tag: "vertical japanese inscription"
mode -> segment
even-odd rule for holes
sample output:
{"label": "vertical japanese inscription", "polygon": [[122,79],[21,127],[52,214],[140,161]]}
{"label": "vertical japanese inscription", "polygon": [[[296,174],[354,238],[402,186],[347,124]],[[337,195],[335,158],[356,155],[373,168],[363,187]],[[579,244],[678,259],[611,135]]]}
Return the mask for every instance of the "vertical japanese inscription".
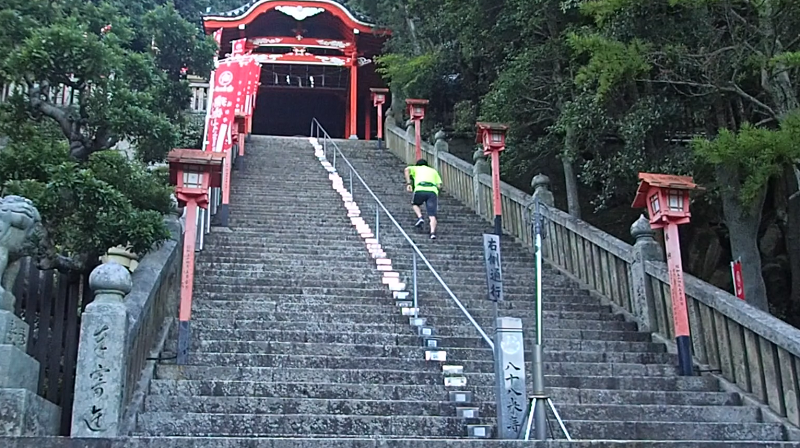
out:
{"label": "vertical japanese inscription", "polygon": [[509,361],[504,368],[505,391],[504,404],[508,412],[506,421],[504,423],[506,429],[514,434],[518,434],[521,428],[522,422],[524,418],[525,400],[526,399],[524,389],[520,386],[520,382],[524,381],[522,368]]}
{"label": "vertical japanese inscription", "polygon": [[97,363],[95,367],[89,374],[91,389],[93,393],[93,397],[90,409],[85,413],[84,422],[87,428],[93,432],[101,432],[107,429],[103,420],[104,415],[103,404],[105,396],[105,389],[107,382],[106,375],[110,373],[110,369],[103,364],[107,352],[106,335],[109,330],[108,325],[103,324],[100,328],[93,332],[92,337],[94,344],[93,352],[97,359]]}
{"label": "vertical japanese inscription", "polygon": [[500,251],[500,239],[498,235],[490,234],[483,234],[484,256],[487,277],[488,297],[489,300],[495,302],[503,302],[503,292],[502,271]]}

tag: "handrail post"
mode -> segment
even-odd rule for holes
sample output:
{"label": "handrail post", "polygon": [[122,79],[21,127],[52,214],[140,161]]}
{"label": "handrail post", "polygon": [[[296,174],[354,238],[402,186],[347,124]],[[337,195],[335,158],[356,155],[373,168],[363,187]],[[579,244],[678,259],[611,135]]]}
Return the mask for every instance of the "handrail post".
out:
{"label": "handrail post", "polygon": [[351,197],[354,197],[353,182],[353,174],[352,170],[353,169],[349,170],[349,190]]}
{"label": "handrail post", "polygon": [[380,210],[377,204],[376,203],[375,210],[376,213],[375,218],[375,237],[377,242],[380,243]]}
{"label": "handrail post", "polygon": [[415,251],[412,251],[413,258],[412,256],[413,287],[413,299],[414,317],[418,319],[418,295],[417,272],[417,255]]}

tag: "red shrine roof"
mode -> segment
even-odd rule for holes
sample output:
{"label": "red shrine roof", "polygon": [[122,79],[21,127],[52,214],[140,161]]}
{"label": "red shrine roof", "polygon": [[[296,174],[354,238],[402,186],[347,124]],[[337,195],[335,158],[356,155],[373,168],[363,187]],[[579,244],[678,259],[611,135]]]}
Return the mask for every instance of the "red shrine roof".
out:
{"label": "red shrine roof", "polygon": [[250,23],[262,14],[271,10],[277,10],[292,17],[299,22],[323,12],[329,13],[337,18],[352,30],[365,33],[387,35],[392,35],[390,30],[377,27],[369,18],[350,9],[338,1],[328,0],[254,0],[236,9],[226,12],[204,14],[203,20],[206,31],[210,32],[220,28],[235,28],[241,25],[246,25]]}

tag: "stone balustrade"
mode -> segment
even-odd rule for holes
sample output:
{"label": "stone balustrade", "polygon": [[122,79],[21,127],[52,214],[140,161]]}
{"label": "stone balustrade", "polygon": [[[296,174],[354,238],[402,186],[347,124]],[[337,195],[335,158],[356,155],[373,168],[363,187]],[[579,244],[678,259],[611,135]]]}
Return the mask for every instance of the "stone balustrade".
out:
{"label": "stone balustrade", "polygon": [[[637,242],[632,246],[554,207],[546,176],[538,175],[532,181],[533,197],[501,181],[503,231],[525,245],[532,245],[530,212],[534,197],[539,197],[546,223],[543,255],[546,261],[588,288],[630,319],[637,321],[643,330],[649,331],[669,345],[674,338],[669,278],[662,248],[654,239],[645,219],[641,218],[631,226],[631,233]],[[786,419],[795,426],[800,426],[800,380],[800,331],[769,314],[753,307],[727,292],[686,273],[685,286],[695,362],[703,368],[719,372],[723,378],[750,397],[768,406],[774,415]],[[491,178],[482,154],[475,154],[475,166],[441,150],[442,144],[422,144],[423,157],[438,166],[445,191],[492,223]],[[393,124],[389,118],[385,126],[387,148],[406,163],[413,163],[415,154],[414,135]]]}

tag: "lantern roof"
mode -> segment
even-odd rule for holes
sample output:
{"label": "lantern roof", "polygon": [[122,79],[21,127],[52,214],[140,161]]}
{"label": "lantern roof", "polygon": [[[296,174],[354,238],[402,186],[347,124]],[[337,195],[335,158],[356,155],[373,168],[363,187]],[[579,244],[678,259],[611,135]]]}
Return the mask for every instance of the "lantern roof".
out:
{"label": "lantern roof", "polygon": [[635,198],[631,208],[645,208],[647,205],[647,194],[652,187],[682,190],[702,190],[703,188],[694,183],[693,178],[688,176],[683,176],[663,174],[645,173],[639,173],[639,178],[641,181],[637,190]]}
{"label": "lantern roof", "polygon": [[477,122],[476,127],[480,130],[499,130],[506,131],[508,130],[508,126],[504,124],[500,123],[484,122]]}
{"label": "lantern roof", "polygon": [[390,89],[386,88],[370,88],[370,91],[374,93],[388,93]]}
{"label": "lantern roof", "polygon": [[186,164],[206,166],[210,165],[215,166],[221,165],[226,156],[223,152],[213,152],[196,149],[180,148],[182,149],[174,149],[169,152],[167,159],[169,163]]}
{"label": "lantern roof", "polygon": [[425,99],[406,99],[407,106],[408,105],[425,105],[429,104],[429,100]]}

